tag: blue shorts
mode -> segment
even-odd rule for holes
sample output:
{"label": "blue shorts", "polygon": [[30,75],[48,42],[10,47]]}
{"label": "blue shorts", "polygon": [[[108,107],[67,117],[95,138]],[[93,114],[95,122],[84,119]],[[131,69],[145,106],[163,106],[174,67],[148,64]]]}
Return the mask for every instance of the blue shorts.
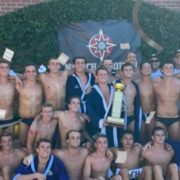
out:
{"label": "blue shorts", "polygon": [[16,122],[14,118],[13,119],[7,120],[0,120],[0,129],[2,126],[2,129],[7,129],[9,126],[14,125],[15,121]]}
{"label": "blue shorts", "polygon": [[171,118],[167,118],[161,117],[156,116],[155,118],[157,122],[158,121],[162,123],[167,126],[169,126],[176,122],[180,120],[180,117]]}
{"label": "blue shorts", "polygon": [[33,122],[34,118],[21,118],[22,120],[20,121],[26,124],[26,125],[31,126],[32,122]]}

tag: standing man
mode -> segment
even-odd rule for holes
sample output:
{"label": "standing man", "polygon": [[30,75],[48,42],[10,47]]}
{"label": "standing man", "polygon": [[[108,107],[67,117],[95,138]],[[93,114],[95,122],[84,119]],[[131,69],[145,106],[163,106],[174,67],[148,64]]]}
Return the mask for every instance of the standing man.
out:
{"label": "standing man", "polygon": [[60,67],[60,64],[57,59],[50,59],[48,63],[48,67],[50,71],[49,73],[42,73],[39,75],[39,79],[42,84],[43,88],[45,92],[45,96],[46,102],[53,105],[53,109],[56,110],[64,110],[65,108],[65,91],[66,83],[68,76],[68,71],[59,71]]}
{"label": "standing man", "polygon": [[[126,157],[127,157],[124,162],[117,162],[117,164],[115,160],[116,171],[116,175],[121,175],[123,180],[128,180],[133,178],[137,178],[142,171],[142,168],[140,168],[140,154],[142,147],[139,143],[134,143],[134,139],[132,131],[128,130],[125,130],[123,133],[121,140],[122,146],[122,148],[111,148],[111,149],[114,154],[116,160],[118,157],[118,153],[120,152],[126,153]],[[123,156],[122,154],[121,156]]]}
{"label": "standing man", "polygon": [[63,111],[55,111],[53,114],[53,118],[59,119],[58,120],[59,132],[60,132],[61,148],[67,148],[66,135],[70,130],[73,130],[82,131],[82,134],[84,138],[91,142],[93,142],[92,141],[85,128],[85,125],[86,121],[81,113],[79,113],[80,103],[80,98],[75,96],[70,98],[68,104],[69,110]]}
{"label": "standing man", "polygon": [[[152,166],[151,167],[152,175],[154,175],[154,180],[164,180],[164,178],[165,176],[167,180],[179,180],[177,164],[173,163],[171,163],[171,161],[174,155],[174,152],[172,148],[168,148],[168,150],[165,145],[165,132],[163,128],[157,126],[153,129],[152,134],[153,145],[148,149],[146,149],[146,152],[143,148],[142,153],[142,158],[144,158],[146,165]],[[145,175],[143,171],[142,176],[145,180],[146,178],[146,173]]]}
{"label": "standing man", "polygon": [[160,68],[160,63],[159,58],[157,54],[152,54],[149,59],[149,61],[151,64],[152,69],[151,78],[153,79],[159,76],[163,76],[162,75]]}
{"label": "standing man", "polygon": [[[15,91],[15,84],[14,82],[9,80],[8,78],[8,74],[10,69],[10,63],[7,61],[0,58],[0,110],[2,114],[0,118],[0,136],[4,131],[9,132],[13,134],[13,128],[14,126],[10,124],[14,123],[13,106]],[[1,127],[1,126],[5,126],[5,128]]]}
{"label": "standing man", "polygon": [[43,93],[42,85],[37,82],[37,73],[36,68],[34,65],[30,64],[25,67],[25,72],[24,74],[26,79],[23,82],[22,88],[19,84],[16,84],[16,88],[18,92],[19,96],[19,115],[22,119],[22,121],[20,123],[19,138],[21,148],[22,147],[26,146],[26,142],[27,138],[28,130],[35,116],[39,113],[40,113],[41,109]]}
{"label": "standing man", "polygon": [[117,71],[113,70],[113,64],[112,59],[104,59],[102,64],[107,68],[108,72],[108,79],[107,83],[109,84],[114,82],[117,78],[115,76],[116,72]]}
{"label": "standing man", "polygon": [[95,146],[96,150],[92,154],[88,155],[85,161],[83,173],[83,180],[108,180],[106,179],[113,180],[122,180],[120,176],[118,175],[111,178],[108,178],[108,172],[110,167],[113,160],[113,155],[111,151],[109,151],[109,155],[107,158],[107,152],[108,142],[107,137],[103,134],[97,134],[94,139],[95,139]]}
{"label": "standing man", "polygon": [[[133,65],[134,67],[134,73],[132,77],[132,80],[137,81],[141,78],[141,73],[140,75],[139,68],[137,66],[137,58],[135,53],[131,51],[129,52],[128,52],[125,59],[125,63],[129,63]],[[116,76],[118,79],[122,79],[122,75],[123,77],[122,72],[123,71],[119,71]]]}
{"label": "standing man", "polygon": [[80,147],[81,139],[81,134],[79,131],[75,130],[71,130],[66,134],[67,148],[60,150],[58,149],[53,151],[54,156],[55,155],[62,160],[66,168],[68,173],[71,180],[82,180],[83,178],[82,176],[84,164],[85,158],[86,158],[88,154],[88,150],[86,148],[82,147]]}
{"label": "standing man", "polygon": [[114,90],[113,86],[107,84],[108,76],[108,72],[105,66],[102,65],[97,68],[96,72],[96,76],[97,84],[94,85],[91,92],[87,95],[87,114],[90,118],[90,122],[87,126],[88,131],[91,136],[92,136],[100,132],[106,134],[108,138],[109,144],[110,147],[114,146],[118,146],[118,137],[120,137],[120,128],[112,127],[108,126],[108,124],[106,121],[107,117],[110,116],[112,102],[114,94]]}
{"label": "standing man", "polygon": [[86,112],[86,100],[85,95],[90,92],[90,90],[94,83],[95,79],[93,74],[91,73],[85,72],[86,66],[86,59],[83,57],[75,57],[73,60],[74,67],[75,71],[75,73],[68,77],[67,83],[66,86],[66,99],[68,100],[70,97],[75,96],[79,96],[81,100],[82,105],[81,106],[80,112]]}
{"label": "standing man", "polygon": [[0,180],[11,180],[13,176],[14,172],[14,169],[18,167],[18,166],[27,154],[25,149],[17,149],[13,148],[13,139],[12,134],[5,132],[1,135],[1,144],[2,150],[0,152]]}
{"label": "standing man", "polygon": [[143,112],[141,125],[140,136],[141,141],[143,144],[147,141],[147,137],[150,141],[153,127],[155,122],[154,117],[152,117],[150,122],[148,122],[148,119],[151,113],[155,112],[155,95],[154,91],[153,82],[151,78],[151,64],[147,61],[145,61],[141,63],[140,67],[140,71],[142,75],[142,77],[139,83],[138,83],[140,95],[140,99],[142,111]]}
{"label": "standing man", "polygon": [[39,120],[34,120],[30,127],[28,134],[27,145],[27,149],[29,154],[35,152],[36,143],[37,143],[39,139],[44,138],[48,138],[46,139],[52,140],[53,136],[54,135],[57,124],[57,120],[52,118],[53,112],[53,108],[51,104],[49,104],[45,103],[42,107],[41,117],[43,117]]}
{"label": "standing man", "polygon": [[51,142],[47,139],[40,139],[38,142],[36,150],[38,154],[32,157],[32,161],[28,164],[21,163],[17,169],[15,171],[15,175],[13,179],[14,180],[26,180],[30,179],[47,180],[69,180],[69,178],[66,170],[63,163],[60,159],[56,157],[51,154]]}
{"label": "standing man", "polygon": [[180,80],[174,77],[173,78],[174,68],[175,68],[174,63],[170,61],[169,63],[168,61],[163,63],[161,69],[162,69],[163,77],[159,80],[161,81],[154,81],[154,87],[157,104],[157,108],[156,121],[155,125],[157,126],[161,126],[166,131],[168,131],[168,135],[170,139],[178,141],[180,140],[180,119],[178,109],[178,103],[180,96]]}
{"label": "standing man", "polygon": [[127,128],[133,131],[135,135],[135,142],[139,141],[139,133],[141,125],[142,115],[141,109],[140,106],[140,98],[138,85],[133,81],[132,82],[132,77],[134,72],[134,68],[132,64],[128,63],[124,63],[122,67],[122,72],[123,78],[121,82],[125,85],[124,96],[125,94],[126,103],[127,109],[126,107],[127,113]]}

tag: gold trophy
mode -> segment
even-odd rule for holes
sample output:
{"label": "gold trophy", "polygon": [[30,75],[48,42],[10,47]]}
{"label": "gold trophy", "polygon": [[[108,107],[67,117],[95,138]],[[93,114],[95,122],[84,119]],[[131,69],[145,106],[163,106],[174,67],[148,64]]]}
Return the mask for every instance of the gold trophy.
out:
{"label": "gold trophy", "polygon": [[115,90],[115,94],[114,96],[112,108],[112,112],[111,117],[110,115],[107,119],[107,124],[108,122],[110,126],[113,126],[124,127],[125,123],[124,125],[124,119],[119,117],[121,117],[122,104],[123,96],[123,91],[125,88],[124,84],[120,83],[116,83],[114,86]]}

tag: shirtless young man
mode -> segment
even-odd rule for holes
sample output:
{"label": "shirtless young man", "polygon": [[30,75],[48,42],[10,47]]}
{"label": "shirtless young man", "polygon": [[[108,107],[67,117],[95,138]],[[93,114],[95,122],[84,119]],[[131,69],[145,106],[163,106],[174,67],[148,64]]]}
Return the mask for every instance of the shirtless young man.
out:
{"label": "shirtless young man", "polygon": [[[139,80],[141,77],[141,73],[140,75],[139,68],[137,66],[137,61],[136,54],[133,52],[128,52],[128,53],[125,59],[125,63],[129,63],[133,65],[134,67],[134,73],[131,79],[135,81],[135,82]],[[122,79],[122,75],[123,77],[122,72],[123,71],[119,71],[116,76],[118,79]]]}
{"label": "shirtless young man", "polygon": [[154,81],[154,87],[157,104],[157,108],[156,121],[155,125],[157,126],[161,126],[166,131],[168,131],[168,135],[170,139],[178,141],[180,140],[180,119],[178,109],[178,103],[180,96],[180,80],[174,77],[173,78],[174,67],[175,69],[173,62],[169,61],[171,62],[164,62],[161,67],[163,75],[163,77],[159,80],[161,81]]}
{"label": "shirtless young man", "polygon": [[68,71],[59,71],[60,67],[60,64],[57,59],[50,59],[48,63],[48,67],[50,71],[49,73],[41,73],[38,78],[42,84],[43,88],[45,92],[45,96],[46,102],[52,104],[54,110],[64,110],[65,108],[65,91],[66,83],[68,76]]}
{"label": "shirtless young man", "polygon": [[86,111],[86,97],[85,97],[87,93],[89,93],[91,89],[94,84],[95,78],[93,74],[86,71],[86,59],[83,57],[75,57],[73,60],[74,67],[75,73],[69,76],[67,81],[66,88],[66,100],[68,101],[69,98],[73,96],[79,96],[81,100],[81,105],[80,112],[85,113]]}
{"label": "shirtless young man", "polygon": [[[138,124],[138,128],[135,123],[139,123],[139,113],[140,105],[139,90],[137,84],[132,81],[131,79],[133,75],[134,69],[133,70],[133,65],[129,63],[125,63],[122,67],[122,73],[123,77],[122,82],[125,86],[124,95],[125,95],[127,110],[127,128],[133,131],[135,135],[135,139],[137,142],[136,137],[136,133],[138,133],[139,131],[139,126]],[[136,132],[135,131],[136,129]]]}
{"label": "shirtless young man", "polygon": [[[116,172],[117,176],[119,174],[121,175],[123,180],[127,180],[138,177],[141,172],[142,172],[142,168],[138,168],[140,167],[140,154],[142,147],[139,143],[134,143],[134,139],[132,131],[128,130],[124,130],[121,140],[122,146],[122,148],[111,148],[112,152],[114,153],[115,159]],[[118,156],[118,152],[121,152],[126,153],[127,157],[124,162],[116,162],[116,160]]]}
{"label": "shirtless young man", "polygon": [[109,154],[107,158],[107,153],[108,142],[107,137],[103,134],[97,134],[94,139],[95,139],[95,146],[96,150],[92,154],[88,155],[85,161],[83,173],[83,180],[121,180],[121,176],[117,175],[110,178],[108,178],[108,172],[110,167],[113,160],[113,155],[111,151],[109,151]]}
{"label": "shirtless young man", "polygon": [[115,77],[115,71],[113,69],[113,64],[112,59],[104,59],[102,64],[107,68],[108,72],[108,81],[107,82],[108,84],[112,83],[116,80],[118,79]]}
{"label": "shirtless young man", "polygon": [[27,149],[29,154],[33,153],[35,149],[37,143],[39,139],[44,138],[48,138],[46,139],[52,140],[57,124],[57,120],[52,118],[53,110],[53,108],[51,104],[49,104],[45,103],[42,107],[41,118],[40,120],[34,120],[30,127],[28,134],[27,145]]}
{"label": "shirtless young man", "polygon": [[1,142],[2,150],[0,152],[0,171],[1,169],[0,176],[0,180],[11,180],[14,172],[14,169],[17,168],[20,163],[24,158],[26,155],[27,154],[25,149],[14,149],[13,146],[13,139],[11,134],[6,132],[4,132],[1,137]]}
{"label": "shirtless young man", "polygon": [[[173,163],[171,163],[171,161],[174,155],[174,152],[172,148],[168,148],[168,150],[165,145],[165,133],[164,129],[158,126],[156,128],[155,126],[152,132],[152,138],[153,142],[152,146],[148,149],[145,150],[143,149],[141,154],[145,161],[146,165],[147,165],[151,166],[151,170],[149,169],[152,173],[149,172],[148,174],[150,174],[154,176],[154,180],[165,180],[163,179],[170,180],[179,180],[178,173],[178,168],[177,164]],[[143,169],[142,175],[142,179],[146,179],[146,174],[144,170]]]}
{"label": "shirtless young man", "polygon": [[[10,69],[9,65],[10,66],[9,62],[4,60],[1,57],[0,60],[0,110],[5,112],[4,116],[0,117],[0,134],[1,135],[4,131],[9,132],[13,134],[13,128],[15,126],[11,125],[10,124],[14,122],[13,116],[14,118],[13,111],[13,106],[15,91],[15,84],[12,80],[11,82],[8,78],[8,74]],[[2,126],[6,125],[7,123],[7,128],[1,128],[1,126]],[[10,125],[8,128],[8,124]]]}
{"label": "shirtless young man", "polygon": [[86,120],[85,120],[83,115],[82,114],[78,112],[80,107],[80,98],[75,96],[70,98],[68,104],[69,110],[63,111],[55,111],[53,114],[53,118],[57,118],[58,120],[58,124],[60,133],[60,137],[59,137],[61,141],[61,148],[65,148],[67,147],[66,136],[67,132],[68,132],[71,130],[75,130],[82,131],[82,134],[84,138],[91,142],[93,142],[92,141],[85,128],[85,126]]}
{"label": "shirtless young man", "polygon": [[67,148],[65,149],[60,150],[58,149],[53,151],[53,154],[62,160],[67,170],[69,176],[71,180],[82,180],[83,177],[82,176],[84,164],[85,159],[89,153],[87,149],[83,147],[80,147],[81,139],[81,134],[79,131],[75,130],[71,130],[66,134]]}
{"label": "shirtless young man", "polygon": [[22,121],[20,123],[19,138],[20,142],[20,146],[22,147],[26,145],[28,130],[35,116],[39,113],[40,113],[41,109],[43,93],[42,85],[37,82],[37,73],[36,68],[35,66],[30,64],[25,67],[25,72],[24,74],[26,79],[23,83],[22,87],[18,84],[16,84],[16,88],[18,92],[19,96],[19,115],[22,119]]}
{"label": "shirtless young man", "polygon": [[140,137],[142,143],[144,144],[147,140],[148,137],[149,141],[151,139],[151,135],[154,124],[154,117],[152,117],[151,121],[146,123],[145,125],[148,116],[149,116],[151,112],[155,111],[155,95],[153,86],[153,82],[151,78],[151,64],[147,61],[145,61],[141,63],[140,67],[140,71],[142,75],[142,77],[139,83],[138,83],[140,95],[141,108],[142,108],[143,115],[141,124]]}

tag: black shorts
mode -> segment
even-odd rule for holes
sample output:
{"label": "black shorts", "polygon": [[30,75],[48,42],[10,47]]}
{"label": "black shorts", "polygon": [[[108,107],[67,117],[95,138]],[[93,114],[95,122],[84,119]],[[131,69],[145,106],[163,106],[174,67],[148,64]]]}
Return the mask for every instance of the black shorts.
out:
{"label": "black shorts", "polygon": [[6,120],[0,120],[0,128],[3,127],[1,128],[5,130],[6,128],[7,130],[7,128],[15,123],[15,119],[13,118],[14,119]]}
{"label": "black shorts", "polygon": [[156,121],[160,122],[167,126],[169,126],[176,122],[180,120],[180,117],[173,118],[169,118],[159,117],[157,116],[155,117]]}
{"label": "black shorts", "polygon": [[135,119],[134,115],[130,116],[127,116],[127,125],[129,125],[132,121],[136,120]]}
{"label": "black shorts", "polygon": [[20,121],[28,125],[29,126],[31,126],[32,122],[33,122],[34,118],[21,118],[22,120]]}

